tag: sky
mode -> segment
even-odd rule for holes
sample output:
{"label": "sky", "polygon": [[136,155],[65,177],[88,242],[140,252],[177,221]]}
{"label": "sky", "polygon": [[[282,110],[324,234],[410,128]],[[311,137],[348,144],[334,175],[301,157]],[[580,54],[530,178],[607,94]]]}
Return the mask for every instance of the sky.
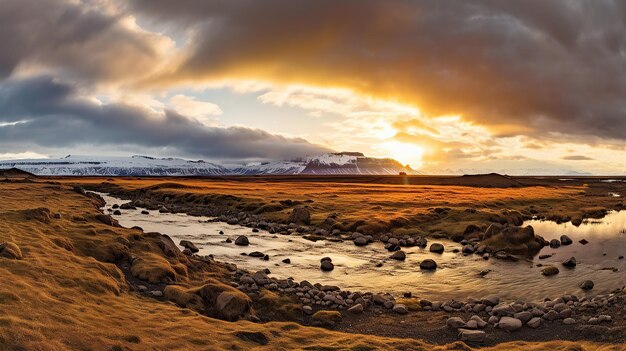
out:
{"label": "sky", "polygon": [[68,154],[110,156],[139,154],[216,161],[226,163],[293,159],[330,152],[357,151],[373,157],[391,157],[424,173],[502,172],[510,174],[626,174],[626,2],[605,0],[462,0],[299,0],[0,0],[0,159],[63,157]]}

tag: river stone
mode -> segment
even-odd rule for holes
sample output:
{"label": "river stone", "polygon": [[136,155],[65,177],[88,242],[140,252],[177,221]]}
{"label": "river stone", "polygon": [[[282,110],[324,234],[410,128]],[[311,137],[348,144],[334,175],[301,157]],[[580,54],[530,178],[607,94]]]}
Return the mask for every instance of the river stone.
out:
{"label": "river stone", "polygon": [[235,245],[242,246],[247,246],[249,245],[249,241],[247,237],[242,235],[243,236],[239,236],[235,241]]}
{"label": "river stone", "polygon": [[466,323],[459,317],[451,317],[447,319],[446,324],[448,327],[453,329],[462,328],[466,326]]}
{"label": "river stone", "polygon": [[357,238],[353,241],[356,246],[364,246],[368,243],[366,238],[362,236]]}
{"label": "river stone", "polygon": [[575,319],[571,318],[566,318],[563,320],[563,324],[567,325],[571,325],[576,323]]}
{"label": "river stone", "polygon": [[532,317],[532,316],[531,312],[527,311],[523,311],[521,312],[515,313],[513,317],[518,319],[522,321],[522,323],[527,323]]}
{"label": "river stone", "polygon": [[321,262],[320,269],[323,271],[331,271],[334,269],[334,265],[331,261],[327,260],[325,260]]}
{"label": "river stone", "polygon": [[554,310],[550,310],[544,314],[542,318],[547,320],[549,321],[553,321],[559,318],[559,313]]}
{"label": "river stone", "polygon": [[584,290],[589,290],[593,289],[594,285],[593,281],[589,280],[586,280],[580,284],[580,288]]}
{"label": "river stone", "polygon": [[438,253],[440,254],[444,252],[444,247],[442,244],[438,243],[435,243],[431,244],[429,251],[434,253]]}
{"label": "river stone", "polygon": [[458,332],[459,332],[458,336],[461,341],[472,343],[482,343],[484,342],[486,338],[486,334],[484,331],[459,328]]}
{"label": "river stone", "polygon": [[559,269],[557,267],[553,266],[548,266],[542,269],[542,274],[545,276],[551,276],[555,275],[559,273]]}
{"label": "river stone", "polygon": [[389,257],[392,259],[396,260],[403,261],[406,259],[406,255],[404,251],[398,250],[400,251],[396,251]]}
{"label": "river stone", "polygon": [[4,243],[0,243],[0,257],[17,260],[22,260],[23,256],[20,248],[15,244],[11,242],[2,242]]}
{"label": "river stone", "polygon": [[538,258],[542,260],[545,259],[551,258],[553,256],[549,254],[545,254],[543,255],[539,255]]}
{"label": "river stone", "polygon": [[400,314],[407,314],[408,312],[408,311],[407,307],[403,304],[395,304],[393,307],[393,312]]}
{"label": "river stone", "polygon": [[493,315],[489,317],[488,322],[488,323],[492,324],[495,324],[499,322],[499,317],[498,317],[494,315]]}
{"label": "river stone", "polygon": [[360,303],[358,303],[348,309],[347,312],[354,314],[361,314],[364,310],[364,308],[362,304]]}
{"label": "river stone", "polygon": [[534,329],[538,328],[540,325],[541,327],[542,319],[538,317],[533,317],[527,322],[527,326]]}
{"label": "river stone", "polygon": [[570,258],[564,261],[563,261],[562,265],[568,268],[572,268],[576,267],[577,263],[575,257],[570,257]]}
{"label": "river stone", "polygon": [[434,270],[437,268],[437,264],[434,260],[430,259],[424,259],[420,264],[420,269],[425,270]]}
{"label": "river stone", "polygon": [[470,254],[474,253],[474,247],[470,244],[468,244],[463,246],[462,251],[465,254]]}
{"label": "river stone", "polygon": [[484,328],[488,323],[481,318],[477,315],[472,315],[474,316],[470,317],[470,321],[474,321],[477,323],[477,327],[480,328]]}
{"label": "river stone", "polygon": [[549,246],[552,248],[556,248],[560,247],[561,244],[559,240],[557,239],[553,239],[549,242]]}
{"label": "river stone", "polygon": [[478,329],[478,325],[477,321],[473,320],[469,320],[466,324],[466,328],[471,329]]}
{"label": "river stone", "polygon": [[522,323],[519,319],[511,317],[506,316],[501,318],[498,324],[499,328],[504,330],[510,332],[518,330],[522,327]]}
{"label": "river stone", "polygon": [[501,299],[497,296],[489,296],[482,299],[481,302],[482,303],[488,306],[495,306],[499,304],[500,300]]}
{"label": "river stone", "polygon": [[563,235],[560,237],[560,241],[562,245],[571,245],[573,243],[572,239],[568,236],[567,235]]}
{"label": "river stone", "polygon": [[186,240],[181,240],[179,244],[181,246],[188,249],[193,253],[195,253],[199,252],[199,249],[196,247],[197,246],[190,241]]}

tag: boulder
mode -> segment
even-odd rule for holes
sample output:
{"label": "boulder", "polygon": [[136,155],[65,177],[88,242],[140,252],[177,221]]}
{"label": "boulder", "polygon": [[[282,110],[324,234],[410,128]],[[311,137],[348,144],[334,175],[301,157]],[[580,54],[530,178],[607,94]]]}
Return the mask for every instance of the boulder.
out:
{"label": "boulder", "polygon": [[405,252],[400,250],[401,251],[396,251],[389,257],[392,259],[396,260],[403,261],[406,259],[406,255]]}
{"label": "boulder", "polygon": [[575,257],[570,257],[570,258],[562,262],[562,265],[568,268],[572,268],[576,267],[577,263]]}
{"label": "boulder", "polygon": [[562,235],[560,238],[560,240],[561,244],[565,246],[570,245],[574,242],[572,240],[569,236],[565,235]]}
{"label": "boulder", "polygon": [[186,240],[181,240],[179,244],[183,247],[189,249],[192,253],[196,253],[200,250],[196,247],[197,246],[190,241]]}
{"label": "boulder", "polygon": [[242,236],[237,237],[236,241],[235,239],[235,245],[242,246],[248,246],[249,244],[249,239],[245,236],[242,235]]}
{"label": "boulder", "polygon": [[515,331],[521,329],[522,325],[522,321],[516,318],[505,316],[500,319],[498,323],[499,328],[509,332]]}
{"label": "boulder", "polygon": [[434,260],[430,259],[424,259],[420,264],[420,269],[423,270],[436,270],[437,266],[437,264]]}
{"label": "boulder", "polygon": [[288,220],[289,223],[295,223],[301,225],[306,225],[310,224],[310,221],[311,215],[309,210],[303,207],[295,207],[289,217]]}
{"label": "boulder", "polygon": [[19,247],[15,244],[11,242],[2,242],[4,243],[0,243],[0,257],[2,257],[10,259],[21,260],[23,257],[22,253]]}
{"label": "boulder", "polygon": [[257,251],[255,251],[248,254],[249,257],[253,257],[260,258],[265,256],[265,254],[261,252]]}
{"label": "boulder", "polygon": [[230,321],[235,321],[250,311],[251,302],[249,297],[246,295],[237,291],[224,291],[218,295],[215,304],[216,311],[219,318]]}
{"label": "boulder", "polygon": [[431,244],[429,251],[435,253],[437,253],[442,254],[444,251],[444,247],[442,244],[438,243],[435,243]]}

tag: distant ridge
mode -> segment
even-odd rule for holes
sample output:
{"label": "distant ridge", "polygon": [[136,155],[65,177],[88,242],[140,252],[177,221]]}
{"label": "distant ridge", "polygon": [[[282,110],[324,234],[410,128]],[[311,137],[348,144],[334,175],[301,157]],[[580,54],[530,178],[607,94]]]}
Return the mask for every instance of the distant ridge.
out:
{"label": "distant ridge", "polygon": [[457,185],[479,187],[489,187],[506,188],[523,187],[524,185],[518,181],[508,176],[503,175],[495,173],[491,173],[487,174],[464,175],[455,179],[456,186]]}
{"label": "distant ridge", "polygon": [[245,164],[226,165],[199,160],[195,161],[176,158],[159,158],[137,155],[130,157],[110,157],[78,156],[70,155],[57,159],[29,159],[0,161],[0,168],[15,168],[41,176],[221,176],[244,175],[397,175],[401,173],[412,174],[420,173],[392,159],[364,157],[362,153],[356,152],[341,152],[320,155],[297,160],[285,161],[256,162]]}
{"label": "distant ridge", "polygon": [[17,168],[11,168],[7,169],[0,169],[0,178],[31,178],[36,177],[34,174],[21,170]]}

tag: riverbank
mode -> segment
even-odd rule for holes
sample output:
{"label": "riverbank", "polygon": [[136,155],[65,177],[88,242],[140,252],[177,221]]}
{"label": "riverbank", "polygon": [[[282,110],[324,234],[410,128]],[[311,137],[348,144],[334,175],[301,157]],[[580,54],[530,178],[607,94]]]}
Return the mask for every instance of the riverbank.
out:
{"label": "riverbank", "polygon": [[[162,235],[110,226],[116,222],[99,217],[96,200],[69,190],[66,186],[51,184],[21,183],[2,183],[0,209],[3,219],[2,241],[10,241],[21,249],[23,259],[10,261],[8,268],[3,268],[8,278],[2,285],[3,302],[9,306],[9,317],[3,317],[2,342],[10,349],[20,348],[32,349],[48,340],[60,349],[149,349],[175,346],[185,349],[204,348],[219,349],[226,348],[293,349],[314,348],[335,349],[455,349],[462,346],[451,345],[436,347],[419,341],[337,333],[316,328],[300,327],[292,323],[283,324],[274,322],[261,324],[248,322],[226,323],[194,313],[192,308],[183,309],[163,301],[167,296],[190,297],[207,306],[207,296],[195,289],[208,279],[216,279],[215,285],[227,291],[223,285],[240,274],[230,266],[197,257],[181,255],[164,243]],[[261,289],[262,297],[252,302],[256,317],[282,318],[280,308],[289,304],[267,289]],[[598,347],[593,341],[585,341],[574,344],[566,342],[500,344],[501,349],[543,349],[563,347]],[[149,330],[166,327],[170,332],[157,339],[151,338]],[[101,280],[112,280],[113,291],[101,291],[94,287],[103,286]],[[37,286],[39,293],[33,296],[14,292],[19,290],[30,291],[28,286]],[[348,315],[336,328],[343,330],[353,323]],[[21,311],[15,308],[17,303],[32,306],[32,310]],[[61,318],[63,309],[71,311],[73,318]],[[619,344],[605,344],[604,348],[619,350]],[[182,290],[165,291],[168,286],[180,286]],[[366,332],[367,326],[361,325],[352,331]],[[53,297],[44,302],[37,301],[41,295]],[[38,327],[29,322],[34,315],[39,322]],[[30,211],[43,206],[49,211]],[[42,275],[47,277],[45,286],[40,283]],[[610,329],[622,321],[612,320]],[[121,326],[132,320],[132,328]],[[586,340],[602,341],[601,336]],[[381,322],[393,314],[385,313]],[[153,293],[162,287],[164,294]],[[78,285],[66,285],[71,281],[77,281]],[[205,337],[207,329],[211,331],[210,338]],[[383,328],[375,334],[385,334]],[[83,265],[97,267],[90,270]],[[252,315],[244,318],[256,320]],[[164,317],[166,321],[155,325]]]}

